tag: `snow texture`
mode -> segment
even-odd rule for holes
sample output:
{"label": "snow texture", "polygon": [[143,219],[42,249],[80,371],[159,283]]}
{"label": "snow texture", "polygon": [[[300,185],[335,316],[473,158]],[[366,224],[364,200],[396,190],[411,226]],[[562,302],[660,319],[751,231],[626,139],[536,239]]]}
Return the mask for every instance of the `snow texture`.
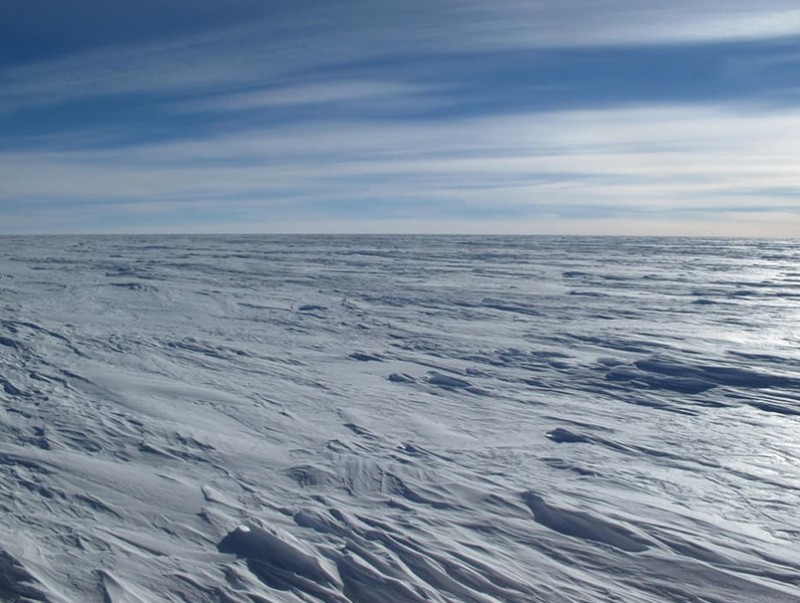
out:
{"label": "snow texture", "polygon": [[0,247],[0,601],[32,603],[294,602],[357,603],[800,602],[800,250],[796,241],[604,238],[372,237],[130,237],[3,237]]}

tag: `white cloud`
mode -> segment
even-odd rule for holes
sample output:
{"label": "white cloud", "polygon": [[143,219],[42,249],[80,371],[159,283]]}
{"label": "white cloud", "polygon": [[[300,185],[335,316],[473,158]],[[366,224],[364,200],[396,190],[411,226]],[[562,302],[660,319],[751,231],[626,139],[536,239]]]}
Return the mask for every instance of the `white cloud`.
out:
{"label": "white cloud", "polygon": [[505,47],[561,47],[669,44],[750,40],[796,35],[800,33],[800,9],[793,0],[761,0],[757,2],[730,0],[671,0],[667,2],[644,2],[640,0],[572,0],[560,2],[521,0],[505,0],[492,3],[460,2],[464,27],[470,29],[472,44]]}
{"label": "white cloud", "polygon": [[[695,43],[763,39],[800,34],[800,10],[794,0],[672,0],[668,2],[643,2],[639,0],[563,0],[499,0],[491,2],[472,0],[442,0],[436,3],[410,0],[400,3],[336,2],[308,12],[299,7],[274,18],[206,33],[129,46],[98,48],[62,58],[0,70],[0,112],[105,95],[140,93],[167,95],[197,95],[251,89],[314,71],[327,73],[328,79],[344,65],[394,56],[423,56],[450,53],[519,49]],[[239,103],[291,102],[290,91],[264,96],[240,96]],[[294,91],[298,102],[308,98],[301,89]],[[315,91],[342,95],[331,88]]]}
{"label": "white cloud", "polygon": [[[382,224],[381,229],[438,230],[460,228],[504,228],[503,215],[514,214],[517,228],[539,231],[546,222],[550,231],[588,229],[591,220],[580,218],[590,207],[597,207],[596,233],[626,228],[625,224],[662,222],[708,232],[718,227],[749,233],[773,229],[775,234],[791,231],[800,234],[800,202],[774,190],[800,190],[795,144],[800,137],[800,111],[745,112],[723,107],[649,107],[607,110],[571,111],[454,120],[432,124],[330,123],[319,129],[301,125],[168,143],[152,143],[117,150],[52,153],[6,153],[0,156],[0,206],[26,202],[44,207],[79,200],[70,210],[73,216],[98,214],[157,216],[172,212],[190,221],[195,209],[218,214],[217,231],[232,210],[252,217],[241,226],[257,230],[260,221],[272,225],[267,230],[370,229],[369,224]],[[171,216],[163,228],[187,228]],[[360,206],[358,213],[339,206]],[[383,218],[398,220],[392,228]],[[324,225],[316,216],[326,213]]]}
{"label": "white cloud", "polygon": [[276,86],[270,88],[231,94],[220,94],[201,99],[170,104],[170,109],[178,111],[232,111],[261,109],[273,107],[324,104],[346,103],[351,107],[360,103],[380,103],[380,107],[394,106],[411,107],[414,102],[425,102],[427,106],[431,102],[423,100],[425,95],[435,91],[430,87],[401,82],[360,80],[338,80]]}

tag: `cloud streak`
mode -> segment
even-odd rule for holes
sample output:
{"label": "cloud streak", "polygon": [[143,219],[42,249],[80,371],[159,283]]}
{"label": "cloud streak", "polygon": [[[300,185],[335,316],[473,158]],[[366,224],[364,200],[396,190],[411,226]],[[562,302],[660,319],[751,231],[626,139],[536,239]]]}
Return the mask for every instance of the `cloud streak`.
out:
{"label": "cloud streak", "polygon": [[[796,140],[800,137],[800,91],[786,77],[799,66],[800,11],[792,1],[768,0],[758,3],[714,0],[647,3],[631,0],[549,2],[521,0],[370,3],[348,0],[338,3],[247,3],[247,17],[174,29],[174,35],[127,36],[118,45],[106,34],[104,43],[0,66],[0,230],[110,230],[126,221],[136,228],[216,231],[254,226],[270,231],[330,228],[337,230],[396,230],[417,223],[416,229],[465,230],[589,231],[591,222],[604,232],[613,221],[652,230],[659,221],[693,231],[698,220],[709,231],[759,223],[760,233],[799,231],[797,200]],[[148,5],[148,11],[174,11],[178,4]]]}
{"label": "cloud streak", "polygon": [[769,39],[800,35],[800,11],[793,1],[765,0],[758,3],[678,0],[657,4],[625,0],[598,4],[592,0],[573,0],[561,3],[509,0],[487,3],[446,0],[431,8],[429,2],[385,3],[342,2],[333,7],[310,3],[312,11],[296,10],[279,16],[269,15],[253,23],[155,41],[87,50],[71,56],[0,70],[0,108],[16,109],[34,104],[66,102],[78,98],[129,93],[191,93],[226,90],[231,87],[243,87],[312,70],[385,58],[513,50],[693,43]]}
{"label": "cloud streak", "polygon": [[0,157],[0,178],[4,183],[0,204],[20,202],[50,206],[61,197],[104,206],[108,212],[131,212],[139,203],[157,219],[159,211],[148,203],[162,202],[161,210],[214,201],[221,208],[235,206],[252,218],[266,221],[279,209],[304,208],[311,213],[343,216],[357,226],[360,215],[411,218],[422,210],[438,219],[459,210],[487,223],[510,213],[533,224],[543,216],[568,218],[593,207],[602,214],[637,216],[642,219],[690,219],[719,210],[744,212],[767,202],[770,209],[797,216],[800,210],[789,197],[777,204],[771,191],[780,186],[783,192],[800,191],[800,182],[792,152],[800,135],[800,111],[758,114],[714,108],[642,108],[559,112],[464,120],[417,126],[346,122],[311,131],[307,125],[176,142],[152,143],[115,150],[94,151],[7,153]]}

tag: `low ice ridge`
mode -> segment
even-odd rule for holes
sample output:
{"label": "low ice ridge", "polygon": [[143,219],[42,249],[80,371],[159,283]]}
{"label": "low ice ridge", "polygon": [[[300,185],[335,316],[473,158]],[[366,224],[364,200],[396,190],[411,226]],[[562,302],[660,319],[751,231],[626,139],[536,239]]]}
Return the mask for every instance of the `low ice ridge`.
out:
{"label": "low ice ridge", "polygon": [[313,554],[302,550],[299,545],[294,545],[262,528],[245,524],[238,527],[223,538],[217,548],[221,552],[234,554],[245,559],[251,571],[270,586],[282,590],[289,590],[296,587],[298,583],[303,584],[309,583],[325,587],[336,584],[335,578],[322,567],[317,557]]}
{"label": "low ice ridge", "polygon": [[629,552],[641,552],[647,550],[649,546],[646,539],[637,535],[631,530],[625,527],[583,512],[555,506],[546,502],[542,497],[531,491],[523,492],[522,498],[528,506],[537,522],[549,528],[565,535],[590,541],[602,543]]}

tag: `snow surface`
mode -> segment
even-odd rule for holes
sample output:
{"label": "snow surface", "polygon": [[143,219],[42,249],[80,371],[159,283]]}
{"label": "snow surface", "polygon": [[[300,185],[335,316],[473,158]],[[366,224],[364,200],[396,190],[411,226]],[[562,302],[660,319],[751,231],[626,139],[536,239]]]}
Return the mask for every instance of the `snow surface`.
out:
{"label": "snow surface", "polygon": [[612,238],[323,237],[3,237],[0,245],[0,601],[93,603],[436,602],[800,602],[800,248],[798,242]]}

